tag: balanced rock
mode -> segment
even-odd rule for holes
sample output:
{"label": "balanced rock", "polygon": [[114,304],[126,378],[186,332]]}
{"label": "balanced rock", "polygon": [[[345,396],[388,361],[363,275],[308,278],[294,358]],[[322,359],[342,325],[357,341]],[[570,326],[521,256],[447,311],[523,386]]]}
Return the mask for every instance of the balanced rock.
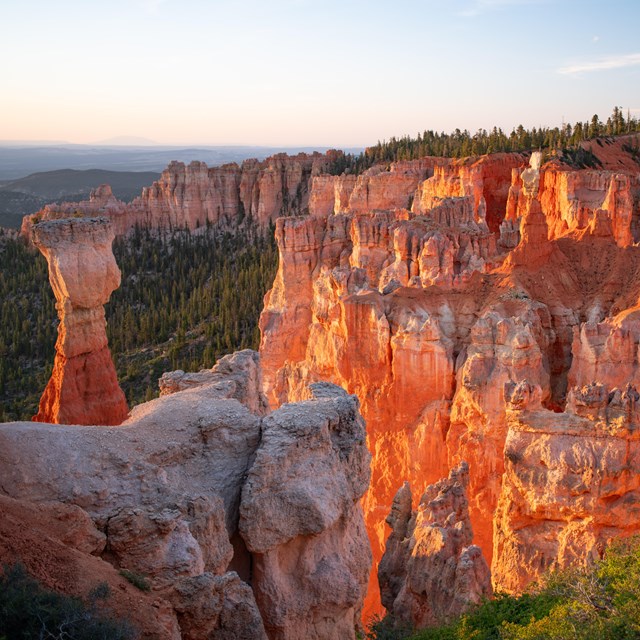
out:
{"label": "balanced rock", "polygon": [[47,259],[50,281],[56,300],[56,306],[60,320],[54,366],[51,378],[41,398],[38,412],[34,420],[42,422],[91,425],[118,425],[127,417],[128,409],[125,397],[118,384],[117,377],[107,342],[105,314],[103,306],[120,283],[120,274],[111,247],[115,235],[107,218],[70,218],[41,222],[33,227],[32,240]]}

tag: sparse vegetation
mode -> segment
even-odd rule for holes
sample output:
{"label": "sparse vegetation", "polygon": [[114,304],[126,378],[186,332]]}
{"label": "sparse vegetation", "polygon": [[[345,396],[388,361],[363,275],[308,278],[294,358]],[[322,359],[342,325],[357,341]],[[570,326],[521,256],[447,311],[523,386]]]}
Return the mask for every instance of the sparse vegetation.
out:
{"label": "sparse vegetation", "polygon": [[583,169],[587,168],[596,169],[601,168],[602,164],[594,153],[581,147],[576,147],[574,148],[566,148],[562,150],[562,160],[574,168],[579,169]]}
{"label": "sparse vegetation", "polygon": [[622,145],[622,149],[630,155],[636,163],[640,164],[640,147],[637,143],[634,145],[626,144]]}
{"label": "sparse vegetation", "polygon": [[151,585],[148,579],[144,575],[125,569],[120,569],[119,574],[134,586],[142,591],[147,592],[151,590]]}
{"label": "sparse vegetation", "polygon": [[[457,129],[450,133],[427,130],[414,136],[405,136],[380,142],[357,155],[349,154],[337,160],[328,172],[337,175],[346,171],[358,174],[377,163],[416,159],[424,156],[451,157],[457,158],[488,153],[529,151],[538,149],[556,151],[571,155],[576,152],[581,142],[603,136],[616,136],[640,131],[640,120],[623,112],[622,108],[616,106],[604,124],[596,114],[588,121],[565,124],[561,127],[545,127],[526,129],[520,124],[507,135],[502,129],[495,127],[489,131],[482,129],[473,134],[466,130]],[[592,166],[588,153],[578,160],[576,166]]]}
{"label": "sparse vegetation", "polygon": [[88,596],[86,602],[80,599],[51,591],[44,588],[28,574],[21,564],[10,566],[5,565],[0,576],[0,637],[9,640],[128,640],[135,637],[132,627],[127,622],[113,619],[106,614],[101,603],[107,602],[111,595],[107,583],[98,584]]}
{"label": "sparse vegetation", "polygon": [[572,569],[553,573],[519,597],[499,594],[449,624],[416,632],[409,632],[394,628],[391,619],[375,620],[365,638],[371,640],[622,640],[640,639],[640,537],[614,542],[602,559],[588,568]]}

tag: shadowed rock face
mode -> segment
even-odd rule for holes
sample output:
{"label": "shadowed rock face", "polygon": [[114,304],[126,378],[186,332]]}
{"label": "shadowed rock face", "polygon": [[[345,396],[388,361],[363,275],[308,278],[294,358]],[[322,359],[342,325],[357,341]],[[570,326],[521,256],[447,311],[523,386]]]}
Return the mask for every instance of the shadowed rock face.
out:
{"label": "shadowed rock face", "polygon": [[125,397],[118,384],[116,373],[107,343],[105,314],[103,306],[120,283],[120,273],[111,249],[114,236],[109,220],[105,218],[70,218],[42,222],[33,227],[32,240],[47,259],[50,282],[56,298],[56,306],[60,320],[54,366],[51,378],[42,396],[35,421],[55,423],[89,425],[95,424],[118,425],[127,417],[128,409]]}
{"label": "shadowed rock face", "polygon": [[[163,616],[164,636],[154,631],[144,637],[201,640],[206,638],[287,639],[308,638],[320,640],[354,638],[368,579],[371,557],[359,501],[369,481],[369,457],[357,399],[333,385],[312,386],[304,403],[286,406],[266,417],[257,353],[245,350],[221,359],[209,380],[136,407],[123,426],[70,427],[38,423],[9,423],[0,425],[0,493],[27,509],[44,509],[42,518],[55,521],[49,530],[69,553],[97,556],[90,561],[108,576],[121,567],[148,577]],[[13,545],[0,537],[0,551]],[[70,523],[66,533],[58,521]]]}
{"label": "shadowed rock face", "polygon": [[378,577],[381,589],[382,603],[397,622],[420,628],[444,622],[464,612],[492,593],[489,568],[479,548],[472,544],[473,536],[466,497],[469,475],[466,463],[461,463],[449,476],[426,488],[415,511],[411,507],[411,492],[408,482],[401,487],[395,497],[387,521],[392,531],[378,569]]}
{"label": "shadowed rock face", "polygon": [[354,627],[359,625],[362,605],[368,582],[371,557],[359,501],[368,487],[370,458],[365,443],[364,422],[358,413],[358,401],[331,384],[319,383],[309,386],[313,399],[284,406],[264,419],[262,425],[262,439],[242,492],[240,511],[240,532],[254,558],[253,588],[270,638],[281,640],[302,640],[309,638],[336,640],[353,637]]}

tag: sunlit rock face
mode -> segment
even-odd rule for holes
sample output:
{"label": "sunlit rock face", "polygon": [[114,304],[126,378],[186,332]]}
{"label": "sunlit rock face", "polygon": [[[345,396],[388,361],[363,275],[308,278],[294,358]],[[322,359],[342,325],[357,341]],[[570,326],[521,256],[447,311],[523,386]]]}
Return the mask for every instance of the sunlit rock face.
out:
{"label": "sunlit rock face", "polygon": [[43,394],[35,420],[42,422],[89,425],[94,424],[118,425],[125,419],[128,413],[126,399],[118,384],[116,373],[107,342],[105,314],[103,306],[120,283],[120,274],[111,247],[115,235],[107,218],[71,218],[42,222],[33,227],[32,240],[47,259],[50,281],[56,300],[56,306],[60,320],[54,366],[51,378]]}
{"label": "sunlit rock face", "polygon": [[[547,161],[541,155],[507,154],[460,160],[432,159],[414,167],[424,172],[408,205],[400,185],[383,208],[350,210],[350,195],[368,176],[319,177],[311,218],[281,218],[275,227],[281,263],[260,320],[265,393],[272,407],[305,397],[307,383],[324,379],[340,385],[360,398],[372,460],[371,484],[362,504],[375,562],[380,562],[389,532],[385,520],[397,492],[406,480],[415,488],[435,483],[463,460],[469,464],[468,508],[475,541],[487,562],[498,568],[506,546],[496,546],[495,521],[510,464],[504,453],[511,432],[504,389],[525,379],[536,388],[541,409],[552,416],[564,410],[571,388],[599,380],[610,389],[635,382],[638,340],[633,311],[640,296],[640,282],[627,276],[640,268],[639,248],[631,245],[640,217],[637,170],[624,158],[618,172],[609,147],[601,170],[576,169],[558,159]],[[371,580],[364,616],[381,609],[377,584]],[[394,185],[393,164],[368,175]],[[569,219],[568,208],[591,212],[560,229],[558,220]],[[510,584],[507,569],[495,571],[494,582],[499,589]]]}
{"label": "sunlit rock face", "polygon": [[277,154],[262,161],[246,160],[240,166],[234,163],[210,168],[203,162],[194,161],[187,165],[181,162],[171,162],[156,182],[142,190],[141,195],[128,204],[118,201],[107,184],[93,191],[88,201],[47,205],[40,211],[23,219],[22,235],[29,239],[31,228],[37,221],[68,217],[77,213],[86,216],[107,216],[111,221],[116,235],[126,235],[138,225],[160,230],[183,228],[195,230],[208,224],[234,229],[240,226],[259,226],[265,228],[280,215],[302,215],[309,210],[313,178],[343,154],[337,151],[330,151],[325,154],[315,153],[292,156]]}
{"label": "sunlit rock face", "polygon": [[[219,361],[209,380],[136,407],[122,426],[69,426],[38,423],[8,423],[0,425],[0,560],[13,550],[37,568],[43,564],[14,539],[20,524],[38,518],[55,541],[55,550],[75,566],[91,568],[119,589],[117,570],[124,569],[147,577],[154,599],[141,598],[136,616],[149,638],[166,639],[355,639],[372,560],[359,500],[369,484],[369,456],[357,399],[332,384],[311,385],[304,403],[286,405],[266,417],[258,354],[244,350]],[[127,599],[117,598],[118,614],[128,618]],[[73,589],[79,581],[67,578],[56,585],[60,589]],[[155,607],[157,618],[148,616]]]}
{"label": "sunlit rock face", "polygon": [[495,520],[494,556],[492,569],[494,583],[502,589],[517,592],[548,570],[587,563],[591,560],[601,558],[607,545],[616,537],[631,535],[639,530],[640,490],[638,459],[640,438],[638,408],[640,396],[634,387],[609,388],[599,383],[571,390],[565,414],[543,410],[539,403],[538,389],[528,383],[520,383],[519,387],[504,391],[508,398],[508,433],[505,445],[505,472]]}
{"label": "sunlit rock face", "polygon": [[407,482],[401,487],[395,497],[387,521],[392,531],[387,541],[386,548],[378,569],[382,603],[397,623],[415,628],[421,628],[445,622],[463,613],[492,593],[489,568],[479,548],[472,544],[473,537],[466,496],[469,476],[467,463],[460,463],[447,477],[426,488],[420,499],[416,510],[412,510],[411,490]]}

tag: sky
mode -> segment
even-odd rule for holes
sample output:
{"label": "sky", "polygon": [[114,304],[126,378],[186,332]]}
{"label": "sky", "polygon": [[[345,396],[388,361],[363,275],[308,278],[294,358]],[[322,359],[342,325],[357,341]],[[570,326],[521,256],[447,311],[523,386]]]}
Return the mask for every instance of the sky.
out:
{"label": "sky", "polygon": [[597,112],[604,120],[616,105],[640,117],[640,2],[633,0],[185,0],[0,0],[0,56],[4,63],[0,75],[0,140],[55,140],[73,143],[94,143],[122,136],[136,136],[162,144],[217,145],[221,144],[355,147],[427,129],[442,131],[499,127],[508,132],[520,123],[527,127],[590,119]]}

